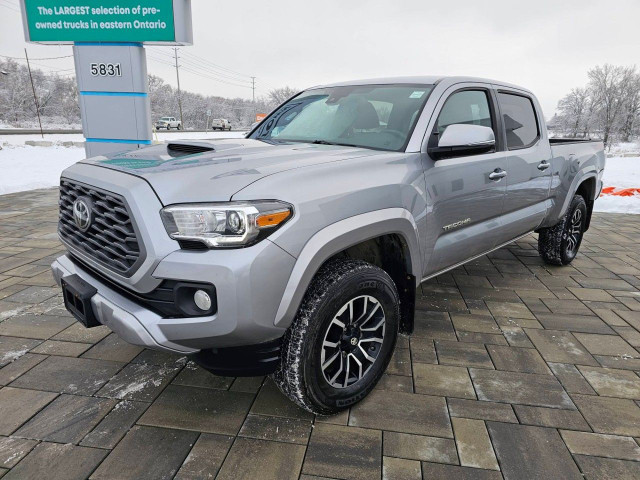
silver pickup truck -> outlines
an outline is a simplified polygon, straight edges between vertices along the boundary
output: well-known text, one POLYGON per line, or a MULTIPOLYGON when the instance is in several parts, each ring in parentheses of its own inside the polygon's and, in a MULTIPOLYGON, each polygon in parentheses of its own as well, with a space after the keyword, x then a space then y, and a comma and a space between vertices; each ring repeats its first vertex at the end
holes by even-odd
POLYGON ((605 160, 601 142, 549 139, 540 107, 531 91, 501 82, 465 77, 416 77, 356 81, 310 88, 278 107, 245 138, 178 142, 82 161, 64 171, 61 178, 59 236, 69 251, 52 264, 54 276, 63 289, 66 306, 86 327, 104 324, 130 343, 184 354, 216 375, 270 375, 288 397, 309 411, 327 415, 354 404, 370 392, 387 367, 399 333, 412 333, 416 290, 421 282, 536 231, 543 261, 556 265, 568 265, 576 256, 600 189, 605 160))
POLYGON ((156 130, 162 129, 166 129, 168 131, 174 128, 178 130, 182 130, 182 124, 180 120, 178 120, 174 117, 161 117, 155 124, 156 130))

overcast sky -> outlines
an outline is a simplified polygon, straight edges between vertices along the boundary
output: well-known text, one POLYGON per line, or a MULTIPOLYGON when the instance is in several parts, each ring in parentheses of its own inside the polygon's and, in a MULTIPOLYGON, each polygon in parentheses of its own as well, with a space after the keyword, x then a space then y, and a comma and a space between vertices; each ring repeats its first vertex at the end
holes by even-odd
MULTIPOLYGON (((640 0, 539 0, 533 1, 479 0, 337 0, 309 1, 254 0, 234 1, 192 0, 194 33, 194 46, 184 48, 186 69, 181 71, 181 88, 206 94, 251 98, 248 76, 256 76, 257 95, 264 95, 271 87, 287 85, 301 89, 318 84, 358 78, 412 75, 471 75, 503 80, 530 88, 539 97, 547 118, 552 115, 559 99, 573 87, 585 84, 589 67, 605 63, 630 65, 640 63, 640 0), (194 71, 229 82, 235 85, 196 75, 194 71), (225 69, 216 69, 194 57, 199 57, 225 69)), ((0 55, 22 56, 25 45, 33 58, 70 54, 72 47, 28 45, 24 42, 17 0, 0 0, 0 55)), ((148 71, 175 85, 175 69, 161 62, 170 62, 171 47, 149 48, 148 71)), ((71 58, 58 61, 37 61, 44 70, 62 70, 74 68, 71 58)))

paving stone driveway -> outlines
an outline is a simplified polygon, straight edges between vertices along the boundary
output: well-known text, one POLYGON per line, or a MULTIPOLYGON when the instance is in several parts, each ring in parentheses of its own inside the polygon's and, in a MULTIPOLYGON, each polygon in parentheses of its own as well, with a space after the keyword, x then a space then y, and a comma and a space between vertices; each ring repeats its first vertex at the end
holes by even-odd
POLYGON ((127 345, 103 327, 86 330, 66 314, 49 272, 49 264, 62 249, 55 235, 57 191, 47 190, 0 196, 0 478, 113 479, 207 479, 428 479, 639 479, 640 469, 640 215, 596 215, 576 261, 569 268, 544 267, 537 253, 533 235, 423 285, 417 303, 415 334, 401 340, 383 381, 366 400, 335 418, 316 418, 287 402, 268 379, 214 377, 182 358, 127 345))

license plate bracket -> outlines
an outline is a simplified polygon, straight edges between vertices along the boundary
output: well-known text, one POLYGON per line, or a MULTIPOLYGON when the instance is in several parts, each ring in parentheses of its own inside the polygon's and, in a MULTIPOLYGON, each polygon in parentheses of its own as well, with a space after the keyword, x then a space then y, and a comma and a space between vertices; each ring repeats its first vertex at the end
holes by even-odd
POLYGON ((77 275, 73 274, 62 278, 61 283, 64 299, 66 309, 81 323, 87 328, 91 328, 101 325, 97 319, 93 310, 91 302, 91 298, 97 293, 97 289, 85 281, 77 275))

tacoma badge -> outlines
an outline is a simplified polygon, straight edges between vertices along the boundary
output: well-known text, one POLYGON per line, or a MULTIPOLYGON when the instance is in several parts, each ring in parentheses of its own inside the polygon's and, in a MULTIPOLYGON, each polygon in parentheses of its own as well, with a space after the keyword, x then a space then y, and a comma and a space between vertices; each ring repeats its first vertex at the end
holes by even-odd
POLYGON ((442 228, 446 231, 453 230, 451 229, 457 228, 470 222, 471 220, 470 218, 466 218, 466 219, 458 221, 448 225, 443 226, 442 228))

